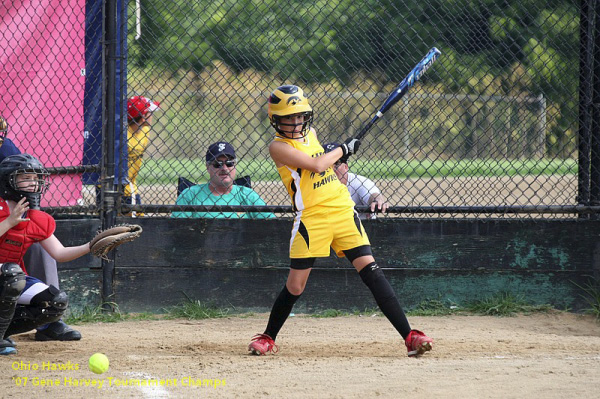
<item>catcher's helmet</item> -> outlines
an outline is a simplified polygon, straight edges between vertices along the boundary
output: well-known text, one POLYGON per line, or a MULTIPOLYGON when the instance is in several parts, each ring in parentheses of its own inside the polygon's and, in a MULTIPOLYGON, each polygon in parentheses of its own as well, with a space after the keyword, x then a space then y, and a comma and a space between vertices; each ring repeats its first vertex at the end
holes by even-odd
POLYGON ((0 117, 0 144, 1 146, 7 134, 8 130, 8 124, 5 118, 1 116, 0 117))
MULTIPOLYGON (((303 90, 297 86, 293 85, 285 85, 279 87, 272 92, 268 101, 268 114, 271 124, 280 135, 287 135, 280 128, 281 123, 280 119, 284 116, 288 116, 296 114, 304 114, 304 121, 300 138, 305 137, 308 133, 312 122, 313 112, 308 100, 304 95, 303 90)), ((296 125, 287 125, 291 127, 296 125)))
POLYGON ((49 173, 38 159, 29 154, 19 154, 6 157, 0 164, 0 197, 19 202, 24 196, 29 203, 30 209, 40 209, 40 204, 41 196, 47 189, 49 185, 48 177, 49 173), (29 188, 33 186, 33 190, 29 191, 24 190, 17 185, 17 176, 20 174, 37 174, 37 179, 30 183, 29 188))

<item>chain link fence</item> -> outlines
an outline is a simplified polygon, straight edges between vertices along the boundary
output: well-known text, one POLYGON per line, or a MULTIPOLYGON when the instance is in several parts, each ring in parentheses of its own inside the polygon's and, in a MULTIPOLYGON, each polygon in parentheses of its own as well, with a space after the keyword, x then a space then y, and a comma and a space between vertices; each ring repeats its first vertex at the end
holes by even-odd
MULTIPOLYGON (((137 0, 114 3, 117 10, 116 75, 106 75, 111 57, 104 53, 102 82, 115 82, 117 94, 115 139, 107 134, 111 113, 104 111, 95 128, 82 119, 84 100, 103 95, 102 110, 107 108, 106 89, 90 93, 90 60, 83 57, 92 45, 109 46, 93 27, 108 27, 106 12, 94 23, 89 14, 93 2, 104 8, 108 2, 64 1, 58 22, 42 16, 37 25, 15 20, 15 13, 32 11, 6 4, 2 6, 2 22, 10 21, 14 29, 2 29, 0 35, 4 54, 19 54, 20 35, 41 49, 35 57, 60 58, 72 53, 78 61, 56 62, 63 70, 40 70, 24 91, 41 93, 42 101, 13 102, 9 94, 20 89, 19 77, 29 72, 28 65, 4 73, 0 111, 7 114, 17 144, 25 151, 32 151, 51 167, 74 167, 61 172, 63 184, 48 204, 56 213, 61 209, 92 215, 106 209, 101 182, 114 179, 121 214, 168 216, 174 211, 221 211, 224 217, 257 216, 252 211, 273 212, 278 216, 291 216, 290 200, 267 149, 275 134, 267 115, 267 97, 278 86, 291 83, 303 87, 314 111, 314 127, 321 143, 338 142, 358 133, 417 62, 435 45, 443 53, 418 83, 367 133, 358 154, 349 159, 349 172, 371 179, 389 206, 389 212, 377 217, 473 217, 477 218, 586 217, 597 211, 589 197, 581 198, 582 185, 590 186, 590 178, 581 180, 580 160, 590 158, 580 151, 581 140, 580 74, 592 75, 593 61, 579 68, 583 28, 593 34, 594 25, 580 5, 570 1, 457 2, 445 0, 364 1, 336 0, 311 2, 230 0, 186 2, 182 1, 137 0), (211 168, 204 157, 210 144, 224 140, 234 146, 237 162, 230 175, 256 192, 262 201, 245 202, 239 199, 176 207, 184 186, 209 183, 211 168), (143 132, 138 121, 128 129, 126 101, 136 95, 160 103, 143 132), (97 163, 83 161, 81 131, 88 147, 100 153, 97 163), (115 173, 106 157, 107 137, 116 143, 115 173), (64 40, 58 44, 36 36, 36 30, 54 32, 64 40), (69 79, 53 85, 43 77, 63 74, 69 79), (85 40, 72 22, 86 19, 85 40), (80 172, 100 173, 97 179, 80 179, 80 172), (73 104, 55 107, 55 103, 73 100, 73 104), (73 144, 67 140, 66 130, 73 132, 73 144)), ((366 193, 365 202, 376 197, 366 193)), ((3 66, 13 58, 4 56, 3 66)))

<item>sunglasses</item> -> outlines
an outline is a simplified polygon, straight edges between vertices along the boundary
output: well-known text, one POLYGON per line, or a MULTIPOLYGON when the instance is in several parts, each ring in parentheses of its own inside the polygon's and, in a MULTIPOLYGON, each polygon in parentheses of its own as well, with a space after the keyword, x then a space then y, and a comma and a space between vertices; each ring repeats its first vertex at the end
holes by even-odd
POLYGON ((211 163, 211 164, 215 169, 219 169, 219 168, 223 167, 223 165, 227 166, 228 168, 232 168, 236 165, 236 161, 233 160, 221 161, 216 160, 211 163))

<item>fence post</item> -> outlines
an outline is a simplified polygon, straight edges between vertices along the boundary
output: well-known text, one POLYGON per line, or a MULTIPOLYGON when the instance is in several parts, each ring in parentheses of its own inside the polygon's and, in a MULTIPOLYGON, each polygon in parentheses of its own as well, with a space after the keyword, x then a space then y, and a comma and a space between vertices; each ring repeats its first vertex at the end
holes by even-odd
MULTIPOLYGON (((117 193, 115 187, 115 138, 116 102, 115 98, 117 81, 116 80, 116 73, 117 19, 117 0, 107 0, 105 4, 105 29, 104 33, 105 59, 105 94, 103 101, 105 118, 103 118, 103 150, 104 156, 102 160, 102 192, 101 196, 103 203, 101 215, 102 229, 107 228, 115 224, 116 216, 116 207, 115 200, 117 193)), ((110 260, 102 259, 103 280, 102 285, 102 305, 105 310, 113 310, 111 305, 114 301, 114 251, 109 255, 110 260)))
MULTIPOLYGON (((594 16, 595 22, 594 26, 593 69, 592 77, 593 83, 593 88, 591 110, 591 127, 590 182, 590 205, 600 205, 600 110, 600 55, 597 54, 600 49, 600 0, 595 0, 594 5, 594 16)), ((593 214, 591 219, 598 219, 598 214, 593 214)))
POLYGON ((537 99, 537 103, 539 111, 538 121, 537 128, 537 146, 536 144, 537 152, 537 159, 543 159, 546 154, 546 125, 547 121, 546 112, 546 99, 541 92, 537 99))
MULTIPOLYGON (((594 0, 582 0, 580 14, 580 30, 579 87, 579 98, 578 163, 578 182, 577 203, 581 205, 588 205, 590 198, 590 155, 591 117, 590 106, 592 98, 592 62, 593 46, 592 25, 590 20, 594 10, 590 7, 594 0)), ((589 218, 585 215, 580 215, 579 218, 589 218)))

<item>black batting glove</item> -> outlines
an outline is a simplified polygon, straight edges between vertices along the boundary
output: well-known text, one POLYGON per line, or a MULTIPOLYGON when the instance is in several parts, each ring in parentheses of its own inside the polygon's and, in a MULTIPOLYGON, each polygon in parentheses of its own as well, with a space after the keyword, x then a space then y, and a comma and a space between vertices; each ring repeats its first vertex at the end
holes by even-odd
POLYGON ((345 140, 343 144, 341 144, 340 148, 342 148, 343 152, 342 158, 346 157, 346 159, 351 155, 356 153, 358 150, 361 142, 359 139, 353 138, 349 138, 345 140))
POLYGON ((346 164, 348 163, 348 159, 350 155, 349 154, 344 156, 343 156, 340 158, 338 160, 339 163, 346 163, 346 164))

